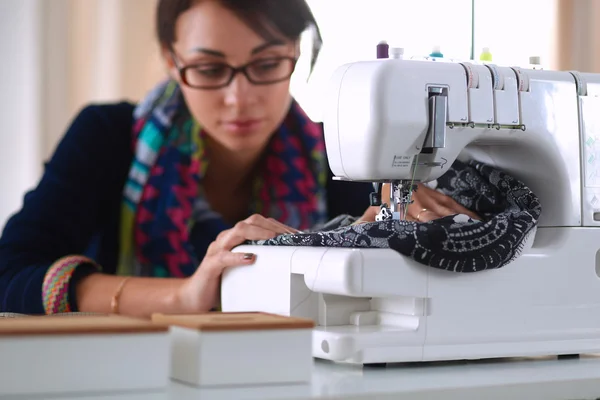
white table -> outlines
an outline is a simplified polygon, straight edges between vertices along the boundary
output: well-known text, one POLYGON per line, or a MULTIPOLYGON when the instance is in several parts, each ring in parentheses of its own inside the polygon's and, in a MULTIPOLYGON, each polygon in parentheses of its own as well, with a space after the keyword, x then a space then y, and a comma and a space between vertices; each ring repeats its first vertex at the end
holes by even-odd
POLYGON ((259 400, 360 399, 432 399, 455 400, 481 399, 574 400, 600 398, 600 355, 569 359, 544 358, 534 359, 490 360, 483 361, 389 365, 385 368, 366 368, 334 364, 322 361, 315 361, 313 381, 306 385, 241 388, 195 388, 174 382, 163 392, 141 393, 109 393, 80 396, 56 396, 63 399, 94 400, 259 400))

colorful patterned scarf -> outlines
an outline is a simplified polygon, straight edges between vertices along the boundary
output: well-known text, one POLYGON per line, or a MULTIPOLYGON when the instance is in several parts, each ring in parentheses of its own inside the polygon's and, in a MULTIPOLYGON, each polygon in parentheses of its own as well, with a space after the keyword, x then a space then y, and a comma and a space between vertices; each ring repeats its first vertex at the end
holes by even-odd
MULTIPOLYGON (((134 110, 133 143, 134 157, 124 191, 121 221, 121 236, 118 274, 122 275, 183 277, 191 275, 196 269, 203 253, 192 243, 191 236, 200 237, 206 243, 210 243, 221 230, 229 227, 219 215, 211 211, 202 191, 202 179, 209 165, 206 149, 205 133, 189 113, 177 82, 167 81, 157 86, 134 110)), ((266 151, 264 169, 254 183, 253 199, 247 214, 257 213, 274 218, 283 223, 301 230, 309 229, 326 221, 326 165, 324 141, 320 127, 309 119, 294 100, 283 123, 273 136, 266 151)))

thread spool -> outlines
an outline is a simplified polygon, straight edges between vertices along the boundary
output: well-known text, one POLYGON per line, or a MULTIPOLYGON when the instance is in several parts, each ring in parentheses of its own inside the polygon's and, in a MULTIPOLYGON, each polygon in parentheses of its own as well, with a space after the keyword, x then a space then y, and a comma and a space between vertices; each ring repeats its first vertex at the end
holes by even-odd
POLYGON ((492 54, 489 47, 483 47, 482 52, 480 56, 480 61, 488 62, 492 62, 492 54))
POLYGON ((392 59, 403 59, 404 57, 404 48, 394 47, 392 49, 391 47, 389 51, 392 59))
POLYGON ((437 45, 434 45, 432 51, 429 56, 435 58, 443 58, 444 56, 442 52, 441 51, 441 46, 437 45))
POLYGON ((382 41, 377 45, 376 50, 377 59, 385 59, 389 58, 389 46, 387 42, 386 41, 382 41))

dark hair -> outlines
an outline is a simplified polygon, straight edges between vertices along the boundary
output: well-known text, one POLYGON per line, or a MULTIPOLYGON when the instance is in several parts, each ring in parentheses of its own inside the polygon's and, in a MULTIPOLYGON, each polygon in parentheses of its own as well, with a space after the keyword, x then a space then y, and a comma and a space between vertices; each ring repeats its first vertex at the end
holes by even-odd
MULTIPOLYGON (((279 33, 291 40, 298 40, 302 33, 309 28, 314 29, 314 33, 311 60, 311 72, 314 67, 322 45, 322 40, 319 28, 311 11, 305 0, 219 0, 221 5, 235 14, 260 36, 269 41, 275 39, 275 34, 279 33)), ((161 45, 170 49, 175 41, 175 27, 177 18, 199 0, 159 0, 156 15, 156 26, 158 39, 161 45)))

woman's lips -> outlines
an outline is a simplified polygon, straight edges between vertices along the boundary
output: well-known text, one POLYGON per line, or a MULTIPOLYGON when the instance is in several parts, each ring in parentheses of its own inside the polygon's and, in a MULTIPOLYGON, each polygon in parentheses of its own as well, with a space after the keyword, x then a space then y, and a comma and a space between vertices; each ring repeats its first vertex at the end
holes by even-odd
POLYGON ((250 133, 254 131, 259 127, 263 120, 257 119, 247 119, 243 120, 242 119, 238 120, 225 121, 223 124, 226 130, 235 133, 243 134, 246 133, 250 133))

